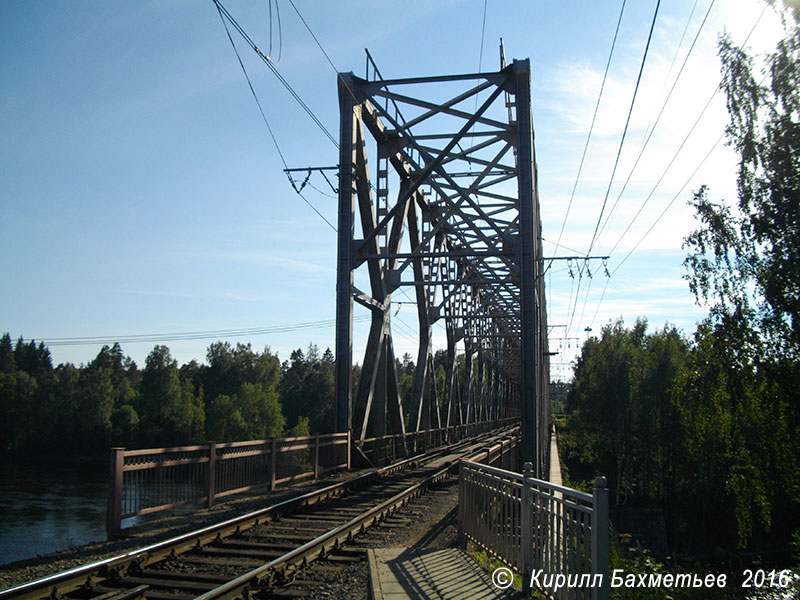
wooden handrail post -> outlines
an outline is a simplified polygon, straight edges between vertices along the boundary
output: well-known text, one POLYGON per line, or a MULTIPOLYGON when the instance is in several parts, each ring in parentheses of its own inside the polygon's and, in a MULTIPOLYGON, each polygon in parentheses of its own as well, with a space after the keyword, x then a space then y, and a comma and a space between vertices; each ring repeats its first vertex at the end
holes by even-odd
POLYGON ((276 438, 272 437, 271 441, 270 464, 270 491, 274 491, 276 486, 276 476, 277 454, 277 443, 276 438))
POLYGON ((114 538, 118 533, 121 527, 122 501, 124 454, 125 448, 121 447, 115 447, 110 449, 110 471, 106 527, 108 540, 114 538))
POLYGON ((314 478, 315 480, 319 478, 319 454, 320 444, 319 437, 320 439, 319 433, 315 433, 314 440, 314 457, 313 461, 314 469, 314 478))
POLYGON ((214 505, 215 495, 215 479, 216 457, 216 441, 208 441, 208 462, 206 488, 206 506, 209 508, 214 505))

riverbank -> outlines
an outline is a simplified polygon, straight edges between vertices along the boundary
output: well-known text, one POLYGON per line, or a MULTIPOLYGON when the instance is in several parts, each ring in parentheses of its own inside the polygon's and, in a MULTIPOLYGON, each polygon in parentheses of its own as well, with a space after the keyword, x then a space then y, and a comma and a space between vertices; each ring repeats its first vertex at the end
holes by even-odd
MULTIPOLYGON (((178 511, 156 513, 145 520, 141 519, 130 527, 123 529, 121 539, 106 542, 99 538, 93 542, 79 545, 56 552, 34 556, 0 566, 0 588, 5 588, 119 554, 226 519, 255 510, 323 486, 333 484, 358 474, 352 471, 334 474, 320 481, 303 483, 269 492, 266 488, 255 489, 245 494, 235 496, 209 509, 186 507, 178 511)), ((99 497, 105 507, 105 494, 99 497)), ((104 528, 105 511, 103 507, 102 516, 104 528)))

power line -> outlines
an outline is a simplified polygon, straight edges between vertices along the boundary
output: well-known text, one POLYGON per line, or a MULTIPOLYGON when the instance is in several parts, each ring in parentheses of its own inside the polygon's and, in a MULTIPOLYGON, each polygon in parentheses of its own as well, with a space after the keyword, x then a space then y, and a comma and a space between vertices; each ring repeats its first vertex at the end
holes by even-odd
MULTIPOLYGON (((488 0, 484 0, 484 4, 482 24, 481 37, 479 56, 478 71, 479 72, 481 71, 482 63, 482 58, 484 47, 485 31, 488 0)), ((477 101, 477 94, 476 96, 476 103, 477 101)))
POLYGON ((656 5, 645 49, 641 63, 634 92, 623 132, 608 187, 606 192, 601 210, 587 253, 590 254, 594 244, 606 205, 615 174, 618 167, 619 161, 635 103, 651 41, 660 6, 661 0, 658 0, 656 5))
MULTIPOLYGON (((242 60, 231 34, 225 19, 228 19, 231 23, 254 50, 270 68, 272 71, 287 88, 290 92, 311 115, 313 120, 318 124, 338 148, 338 145, 327 130, 288 84, 277 71, 270 57, 262 54, 249 37, 222 5, 218 0, 214 0, 227 35, 247 82, 252 95, 259 109, 260 113, 285 169, 289 168, 271 127, 242 60)), ((307 205, 336 233, 337 228, 305 197, 301 191, 295 188, 296 192, 307 205)), ((270 36, 270 53, 272 46, 272 41, 270 36)), ((281 46, 282 44, 282 33, 281 35, 281 46)))
MULTIPOLYGON (((619 245, 654 194, 680 153, 686 143, 696 128, 702 118, 710 106, 715 96, 722 88, 722 78, 719 83, 714 89, 707 102, 678 148, 675 153, 653 188, 645 199, 628 225, 609 253, 612 254, 619 245)), ((745 39, 742 45, 746 44, 750 38, 765 12, 767 7, 765 6, 759 17, 755 22, 748 35, 745 39)))
MULTIPOLYGON (((608 58, 600 90, 595 107, 593 116, 589 131, 576 177, 565 214, 557 241, 555 250, 558 250, 569 215, 576 191, 593 131, 601 100, 605 86, 610 65, 618 36, 620 26, 627 0, 623 0, 614 36, 608 58)), ((547 268, 548 270, 552 265, 552 260, 547 268)))
POLYGON ((708 8, 676 77, 662 105, 660 110, 641 147, 634 163, 629 173, 601 230, 607 230, 630 180, 637 167, 642 156, 663 114, 689 59, 716 0, 712 0, 708 8))
POLYGON ((268 67, 279 81, 332 143, 338 148, 339 145, 335 138, 287 81, 280 73, 275 66, 266 55, 264 55, 250 37, 221 3, 220 0, 213 0, 219 11, 237 31, 251 48, 262 60, 268 67))
MULTIPOLYGON (((702 30, 715 3, 715 0, 711 0, 711 2, 696 33, 691 45, 687 53, 675 79, 667 95, 655 120, 652 124, 652 129, 648 125, 649 132, 646 136, 642 145, 639 150, 637 157, 622 187, 608 216, 601 229, 608 232, 608 228, 622 197, 633 174, 657 126, 672 95, 696 44, 702 30)), ((583 318, 588 304, 589 296, 592 282, 590 281, 586 291, 582 311, 578 322, 583 322, 583 318)), ((610 276, 604 287, 595 315, 595 317, 607 289, 610 278, 610 276)), ((639 213, 660 183, 666 173, 666 170, 657 183, 656 186, 646 200, 640 209, 639 213)), ((667 167, 667 171, 675 159, 683 146, 683 143, 667 167)), ((692 15, 694 11, 694 7, 692 8, 692 15)), ((688 27, 688 20, 687 22, 687 29, 688 27)), ((681 41, 682 43, 683 38, 682 36, 681 41)), ((677 57, 677 50, 675 55, 677 57)), ((613 247, 616 249, 617 245, 613 247)))
POLYGON ((238 61, 246 79, 252 95, 258 107, 260 113, 279 156, 285 168, 288 168, 286 161, 275 136, 258 97, 256 93, 238 50, 236 46, 224 17, 219 3, 215 2, 223 25, 231 45, 236 55, 238 61))
MULTIPOLYGON (((666 174, 669 170, 701 119, 709 107, 713 99, 720 90, 722 85, 722 79, 714 90, 697 118, 654 187, 624 232, 610 252, 611 255, 621 242, 645 206, 649 201, 666 174)), ((615 274, 644 240, 673 204, 705 162, 724 136, 723 132, 678 192, 667 205, 632 249, 614 269, 611 274, 615 274)), ((765 5, 748 34, 741 45, 746 45, 769 6, 765 5)), ((594 323, 605 296, 610 280, 605 285, 590 324, 590 328, 594 323)))
MULTIPOLYGON (((45 337, 39 338, 48 346, 65 346, 109 344, 118 343, 153 343, 175 341, 213 339, 265 335, 289 332, 307 329, 330 327, 335 325, 335 319, 271 326, 234 329, 225 329, 196 331, 122 335, 110 336, 56 337, 45 337)), ((361 321, 368 320, 368 316, 355 317, 353 321, 361 321)))
MULTIPOLYGON (((591 253, 605 209, 610 191, 619 162, 622 150, 632 114, 641 81, 642 76, 660 6, 661 0, 658 0, 655 9, 649 33, 632 98, 612 172, 604 199, 594 232, 587 251, 587 257, 591 253)), ((582 279, 582 270, 579 266, 579 276, 574 305, 570 312, 570 316, 568 321, 567 334, 571 328, 577 310, 577 306, 582 279)))
POLYGON ((272 0, 269 0, 269 43, 268 58, 276 67, 280 64, 282 53, 282 28, 280 15, 279 4, 277 0, 275 2, 275 7, 277 19, 278 29, 279 44, 278 57, 277 61, 272 60, 273 38, 272 31, 273 33, 272 22, 272 0))

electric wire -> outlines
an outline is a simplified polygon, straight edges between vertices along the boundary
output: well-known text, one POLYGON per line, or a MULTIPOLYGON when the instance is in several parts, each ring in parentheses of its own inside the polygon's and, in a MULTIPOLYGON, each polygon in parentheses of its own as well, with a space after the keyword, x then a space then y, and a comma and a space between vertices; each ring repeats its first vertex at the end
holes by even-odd
MULTIPOLYGON (((621 198, 659 122, 689 59, 716 0, 711 0, 709 6, 673 83, 649 132, 640 148, 635 161, 602 227, 601 232, 608 227, 615 213, 621 198)), ((667 168, 640 209, 641 210, 658 187, 682 148, 682 145, 673 157, 667 168)), ((583 322, 583 318, 588 304, 592 281, 590 281, 585 293, 583 305, 579 322, 583 322)), ((608 284, 608 280, 604 287, 603 296, 608 284)), ((688 136, 684 140, 685 145, 688 136)))
MULTIPOLYGON (((602 219, 619 162, 622 150, 634 107, 651 42, 660 7, 661 0, 657 0, 656 5, 638 75, 631 102, 616 157, 612 172, 598 219, 586 254, 587 260, 584 264, 588 269, 588 258, 594 245, 602 219)), ((582 278, 579 276, 575 301, 568 320, 567 334, 570 330, 576 313, 582 278)), ((579 267, 579 275, 583 269, 579 267)))
POLYGON ((251 80, 242 60, 241 56, 231 34, 227 24, 220 9, 220 5, 216 2, 221 21, 231 45, 235 53, 252 95, 258 107, 259 111, 266 126, 273 143, 284 166, 284 168, 288 168, 285 158, 282 152, 259 99, 256 93, 251 80))
POLYGON ((220 0, 213 0, 219 11, 237 31, 245 41, 251 48, 262 60, 268 67, 279 81, 329 140, 338 148, 339 144, 334 137, 310 108, 282 75, 275 66, 261 51, 255 43, 239 24, 221 3, 220 0))
POLYGON ((641 63, 636 84, 627 117, 626 122, 620 142, 611 176, 598 219, 587 253, 587 257, 591 253, 602 219, 619 162, 622 150, 634 107, 651 42, 654 29, 658 16, 661 0, 657 0, 656 6, 653 17, 643 57, 641 63))
MULTIPOLYGON (((700 0, 695 0, 680 39, 677 45, 665 78, 659 92, 660 97, 663 93, 665 88, 670 79, 674 66, 683 44, 687 32, 698 4, 700 0)), ((646 135, 650 130, 656 115, 656 108, 654 105, 652 113, 643 137, 641 145, 645 145, 645 139, 646 135)))
POLYGON ((268 58, 276 67, 280 64, 282 53, 282 28, 280 14, 279 4, 278 0, 275 0, 275 7, 277 19, 279 43, 278 58, 276 62, 272 58, 273 41, 272 14, 272 0, 269 0, 269 43, 268 58))
MULTIPOLYGON (((271 59, 260 52, 252 41, 225 9, 218 0, 214 0, 227 35, 247 82, 252 95, 259 109, 260 113, 285 169, 289 168, 264 111, 260 101, 231 34, 226 22, 227 18, 231 23, 262 59, 288 88, 292 94, 309 113, 310 109, 299 98, 281 76, 273 65, 271 59)), ((306 198, 302 191, 297 189, 292 182, 293 189, 310 208, 336 233, 337 228, 306 198)), ((311 113, 314 121, 327 133, 327 131, 318 119, 311 113)), ((328 136, 338 148, 338 145, 328 132, 328 136)))
MULTIPOLYGON (((481 38, 479 56, 478 68, 478 72, 480 72, 482 67, 482 59, 484 47, 485 33, 486 19, 488 3, 488 0, 484 0, 483 17, 482 21, 481 38)), ((476 104, 477 102, 477 94, 476 96, 476 104)))
POLYGON ((723 139, 725 132, 723 132, 718 138, 710 149, 681 187, 640 239, 613 270, 612 275, 620 269, 631 255, 640 245, 684 190, 691 180, 705 163, 709 157, 723 139))
MULTIPOLYGON (((610 255, 614 252, 630 229, 674 162, 718 92, 722 89, 722 78, 714 90, 697 118, 654 187, 642 205, 612 249, 610 255)), ((723 132, 678 192, 671 200, 632 249, 614 269, 611 273, 612 277, 639 246, 666 213, 686 187, 691 179, 698 172, 700 168, 707 160, 724 136, 723 132)), ((769 5, 765 5, 741 45, 746 45, 765 13, 769 5)), ((589 326, 591 327, 594 323, 605 296, 611 278, 606 283, 589 326)))
MULTIPOLYGON (((654 194, 673 164, 680 154, 685 145, 710 106, 715 96, 722 88, 722 78, 719 83, 712 92, 709 98, 687 134, 674 154, 655 185, 643 202, 634 216, 628 224, 626 228, 615 244, 610 252, 612 254, 622 241, 654 194)), ((745 45, 749 40, 765 12, 767 7, 765 6, 742 44, 745 45)))
MULTIPOLYGON (((583 167, 601 101, 618 36, 621 22, 626 4, 626 0, 623 0, 621 7, 615 32, 604 73, 604 74, 594 111, 587 139, 583 151, 576 178, 570 197, 567 208, 555 246, 555 251, 558 251, 565 227, 567 221, 570 213, 577 187, 583 167)), ((552 265, 552 259, 545 270, 549 270, 552 265)))
POLYGON ((646 136, 643 144, 640 148, 634 163, 622 187, 608 216, 601 229, 601 232, 608 228, 619 205, 621 198, 627 187, 659 122, 683 72, 706 22, 716 0, 712 0, 708 8, 674 81, 649 132, 646 136))
MULTIPOLYGON (((80 345, 149 343, 210 339, 222 339, 238 337, 290 332, 307 329, 330 327, 335 325, 335 319, 323 320, 271 326, 233 329, 226 329, 140 334, 132 334, 113 336, 46 337, 36 338, 41 340, 48 346, 75 346, 80 345)), ((354 317, 354 321, 364 321, 370 317, 364 316, 354 317)))

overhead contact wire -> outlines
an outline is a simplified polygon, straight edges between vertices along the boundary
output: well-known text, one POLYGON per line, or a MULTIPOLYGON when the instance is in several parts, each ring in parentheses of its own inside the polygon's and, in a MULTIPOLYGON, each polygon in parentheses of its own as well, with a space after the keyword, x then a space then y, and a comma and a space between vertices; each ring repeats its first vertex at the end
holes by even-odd
MULTIPOLYGON (((592 137, 593 130, 604 90, 620 27, 626 4, 626 0, 623 0, 620 11, 612 43, 604 73, 603 78, 594 111, 587 139, 584 147, 583 152, 576 177, 570 197, 567 208, 556 243, 554 253, 556 253, 561 246, 560 244, 573 202, 579 180, 581 175, 590 141, 592 137)), ((551 268, 553 260, 551 260, 546 269, 547 270, 551 268)))
POLYGON ((591 253, 602 219, 610 192, 619 163, 623 146, 631 118, 641 80, 649 49, 661 2, 661 0, 658 0, 655 9, 644 53, 640 67, 634 92, 625 125, 619 146, 611 176, 598 219, 587 253, 587 257, 591 253))

